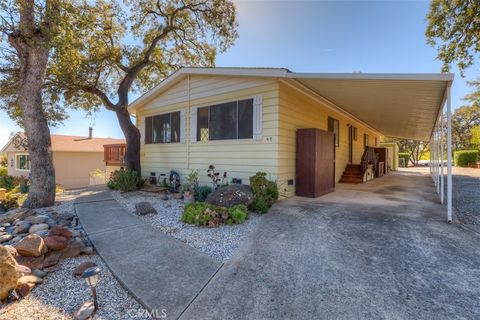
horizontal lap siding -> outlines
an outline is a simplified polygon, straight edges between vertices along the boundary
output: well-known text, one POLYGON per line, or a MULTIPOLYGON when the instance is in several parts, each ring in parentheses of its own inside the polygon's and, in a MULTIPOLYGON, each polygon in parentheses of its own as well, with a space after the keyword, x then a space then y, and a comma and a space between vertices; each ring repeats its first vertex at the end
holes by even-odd
POLYGON ((339 142, 340 146, 336 148, 336 161, 335 180, 339 180, 348 162, 348 128, 347 124, 351 124, 357 127, 357 141, 353 141, 353 163, 359 163, 363 152, 363 134, 368 132, 370 139, 370 145, 375 144, 375 133, 364 126, 351 120, 310 97, 297 91, 286 84, 280 83, 279 102, 278 145, 278 184, 284 186, 282 190, 289 196, 293 195, 295 191, 295 185, 287 186, 288 179, 295 179, 296 130, 302 128, 316 128, 328 130, 328 116, 339 120, 340 133, 339 142))
POLYGON ((190 106, 196 107, 250 98, 256 95, 261 95, 263 99, 263 141, 253 141, 253 139, 217 141, 190 143, 190 114, 188 108, 188 83, 187 79, 182 80, 137 110, 137 124, 142 134, 144 134, 144 117, 184 109, 186 109, 186 143, 141 145, 142 176, 148 177, 151 172, 168 174, 172 170, 178 171, 183 178, 193 170, 199 170, 199 177, 202 184, 210 183, 205 171, 212 163, 222 175, 226 170, 229 178, 240 178, 244 183, 248 183, 248 178, 260 170, 266 172, 271 179, 276 179, 277 155, 277 146, 276 142, 278 113, 278 81, 271 79, 236 77, 190 76, 190 106))

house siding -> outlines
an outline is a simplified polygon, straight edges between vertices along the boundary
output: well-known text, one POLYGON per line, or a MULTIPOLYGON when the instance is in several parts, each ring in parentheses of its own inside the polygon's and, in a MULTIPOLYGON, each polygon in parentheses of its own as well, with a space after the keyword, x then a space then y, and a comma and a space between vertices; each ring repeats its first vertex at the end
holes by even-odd
POLYGON ((164 92, 146 102, 136 109, 137 124, 143 136, 145 132, 145 117, 181 110, 186 112, 185 135, 185 143, 159 144, 145 144, 142 137, 141 153, 142 175, 147 178, 151 172, 167 174, 172 170, 178 171, 183 178, 193 170, 199 170, 200 183, 207 184, 211 182, 206 174, 207 167, 212 163, 220 173, 228 172, 228 178, 240 178, 244 184, 248 182, 248 178, 259 171, 267 172, 269 179, 277 181, 281 196, 293 196, 295 191, 295 185, 288 186, 287 181, 295 178, 295 154, 296 130, 300 128, 316 128, 327 130, 329 116, 339 120, 340 128, 340 146, 336 148, 336 166, 335 179, 339 180, 348 161, 348 123, 357 127, 357 140, 353 142, 353 163, 359 163, 363 152, 363 134, 368 133, 371 146, 375 143, 375 133, 357 121, 353 121, 339 112, 335 112, 320 102, 274 78, 264 78, 190 75, 190 79, 184 79, 174 84, 164 92), (252 139, 199 142, 190 143, 190 107, 199 107, 243 99, 252 98, 257 95, 261 95, 263 100, 262 115, 262 141, 256 141, 252 139))
POLYGON ((277 158, 277 145, 274 140, 277 135, 278 107, 278 82, 274 79, 255 79, 243 77, 190 76, 190 80, 185 79, 177 83, 164 93, 145 104, 137 111, 137 124, 142 135, 145 133, 145 117, 174 111, 185 110, 185 143, 157 144, 145 144, 142 137, 141 153, 142 175, 147 178, 151 172, 168 175, 171 170, 178 171, 183 178, 193 170, 199 170, 200 183, 205 184, 211 183, 206 173, 209 165, 213 164, 220 173, 227 172, 229 178, 241 178, 243 183, 248 183, 248 178, 259 171, 266 172, 272 180, 276 178, 277 158), (212 141, 190 143, 190 113, 191 107, 201 107, 225 102, 252 98, 257 95, 261 95, 263 99, 262 116, 262 141, 256 141, 252 139, 212 141))
POLYGON ((328 130, 328 116, 339 120, 339 146, 335 148, 335 182, 339 181, 348 162, 348 123, 357 128, 357 140, 353 142, 353 163, 359 164, 364 150, 363 143, 363 133, 369 134, 369 143, 372 147, 375 142, 375 136, 379 142, 379 137, 376 133, 360 123, 352 120, 339 112, 334 111, 326 105, 286 84, 280 82, 279 87, 278 157, 278 185, 286 196, 292 196, 295 192, 295 185, 287 185, 288 179, 295 179, 296 135, 296 130, 302 128, 316 128, 324 130, 328 130))

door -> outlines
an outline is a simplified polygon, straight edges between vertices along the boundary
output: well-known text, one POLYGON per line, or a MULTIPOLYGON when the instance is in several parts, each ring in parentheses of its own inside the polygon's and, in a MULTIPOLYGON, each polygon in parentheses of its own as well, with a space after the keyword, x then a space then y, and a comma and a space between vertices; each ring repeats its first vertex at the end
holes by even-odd
POLYGON ((349 125, 348 128, 348 160, 350 164, 353 162, 353 141, 354 127, 351 125, 349 125))

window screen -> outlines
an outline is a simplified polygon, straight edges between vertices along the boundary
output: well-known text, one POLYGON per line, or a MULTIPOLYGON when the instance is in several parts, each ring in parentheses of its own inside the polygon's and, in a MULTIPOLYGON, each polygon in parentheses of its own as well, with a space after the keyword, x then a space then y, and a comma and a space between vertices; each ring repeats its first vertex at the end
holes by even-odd
POLYGON ((237 139, 237 102, 229 102, 231 103, 219 104, 221 105, 210 106, 209 115, 209 140, 216 140, 237 139))
POLYGON ((145 120, 145 143, 148 144, 157 143, 161 143, 180 142, 180 112, 172 112, 174 113, 169 113, 158 115, 151 117, 147 117, 145 120))

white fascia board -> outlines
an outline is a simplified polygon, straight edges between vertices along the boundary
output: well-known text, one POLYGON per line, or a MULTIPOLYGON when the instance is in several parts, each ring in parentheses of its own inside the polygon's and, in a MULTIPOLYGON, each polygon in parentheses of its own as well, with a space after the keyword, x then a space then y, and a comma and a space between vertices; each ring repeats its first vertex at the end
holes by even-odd
POLYGON ((444 81, 453 82, 454 78, 454 74, 450 73, 424 73, 412 74, 404 73, 406 74, 392 73, 295 73, 291 72, 286 75, 286 77, 291 78, 320 79, 334 79, 357 80, 402 80, 435 81, 444 81))

